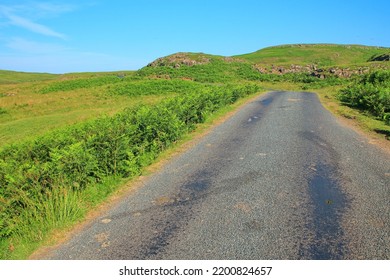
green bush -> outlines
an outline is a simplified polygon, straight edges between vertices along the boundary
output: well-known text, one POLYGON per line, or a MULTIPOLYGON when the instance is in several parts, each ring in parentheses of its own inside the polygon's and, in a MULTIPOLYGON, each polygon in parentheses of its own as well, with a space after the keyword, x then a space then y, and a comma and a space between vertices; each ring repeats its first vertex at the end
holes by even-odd
POLYGON ((358 108, 367 111, 383 120, 388 124, 390 124, 390 70, 378 70, 376 71, 365 75, 355 80, 345 88, 341 90, 338 96, 339 100, 352 107, 358 108))
POLYGON ((159 95, 163 94, 165 95, 170 93, 181 94, 204 91, 212 87, 211 86, 192 81, 188 81, 179 79, 170 80, 162 79, 148 79, 150 80, 134 81, 125 81, 121 83, 110 85, 108 88, 108 93, 115 95, 139 96, 142 95, 159 95))

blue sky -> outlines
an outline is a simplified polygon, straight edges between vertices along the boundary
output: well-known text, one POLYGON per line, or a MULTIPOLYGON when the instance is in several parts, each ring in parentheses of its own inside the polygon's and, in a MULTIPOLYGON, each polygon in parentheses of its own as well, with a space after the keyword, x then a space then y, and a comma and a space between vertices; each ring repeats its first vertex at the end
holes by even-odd
POLYGON ((240 0, 236 1, 222 0, 184 0, 180 1, 134 0, 123 1, 111 0, 86 0, 34 1, 0 0, 0 69, 35 72, 65 73, 70 72, 128 70, 136 70, 159 57, 182 51, 199 52, 223 55, 231 55, 247 53, 269 46, 294 43, 326 43, 357 44, 390 47, 390 0, 353 1, 337 0, 325 1, 240 0))

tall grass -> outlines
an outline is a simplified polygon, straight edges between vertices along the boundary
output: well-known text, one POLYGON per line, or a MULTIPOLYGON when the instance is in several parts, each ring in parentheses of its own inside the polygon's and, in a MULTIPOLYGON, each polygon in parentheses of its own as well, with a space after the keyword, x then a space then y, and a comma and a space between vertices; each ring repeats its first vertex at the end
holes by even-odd
POLYGON ((22 257, 25 253, 34 249, 44 238, 47 233, 51 230, 64 227, 80 219, 83 215, 86 209, 82 203, 79 193, 70 187, 59 186, 51 189, 50 191, 46 190, 41 192, 36 192, 33 197, 25 191, 20 190, 16 190, 14 195, 18 196, 19 203, 23 203, 24 211, 19 211, 18 215, 13 217, 14 221, 12 228, 6 228, 4 222, 4 218, 0 220, 3 223, 0 226, 2 233, 10 237, 11 231, 13 239, 1 237, 0 246, 1 251, 0 255, 1 259, 16 258, 22 257))

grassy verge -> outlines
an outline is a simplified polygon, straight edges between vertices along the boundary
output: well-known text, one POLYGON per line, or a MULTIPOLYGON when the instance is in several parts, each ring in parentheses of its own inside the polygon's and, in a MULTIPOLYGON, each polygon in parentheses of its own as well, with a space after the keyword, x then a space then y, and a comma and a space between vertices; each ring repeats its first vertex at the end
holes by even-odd
POLYGON ((76 224, 84 219, 86 215, 98 205, 106 200, 108 196, 124 184, 124 180, 117 177, 108 177, 98 184, 92 185, 83 192, 77 191, 68 187, 61 187, 53 189, 53 191, 42 193, 39 198, 29 204, 29 211, 25 211, 20 215, 19 219, 23 221, 19 227, 18 232, 11 239, 1 239, 0 243, 1 259, 27 259, 32 252, 41 246, 53 245, 56 240, 67 232, 76 224))
POLYGON ((385 122, 368 113, 361 110, 349 107, 343 104, 337 97, 339 91, 342 87, 327 87, 321 89, 315 90, 319 97, 321 102, 324 106, 326 108, 335 115, 344 119, 348 120, 349 123, 356 127, 360 130, 369 135, 376 138, 390 140, 390 126, 385 124, 385 122))

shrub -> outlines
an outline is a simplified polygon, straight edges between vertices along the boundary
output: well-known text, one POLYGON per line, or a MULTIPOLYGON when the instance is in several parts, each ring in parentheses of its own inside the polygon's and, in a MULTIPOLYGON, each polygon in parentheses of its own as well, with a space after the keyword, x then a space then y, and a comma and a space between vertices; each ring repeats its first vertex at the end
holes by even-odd
POLYGON ((388 124, 390 124, 390 70, 378 70, 376 71, 365 75, 355 80, 345 88, 341 90, 338 96, 339 100, 350 106, 365 110, 385 121, 388 124))

